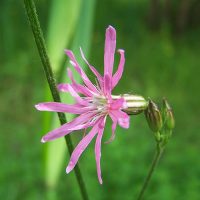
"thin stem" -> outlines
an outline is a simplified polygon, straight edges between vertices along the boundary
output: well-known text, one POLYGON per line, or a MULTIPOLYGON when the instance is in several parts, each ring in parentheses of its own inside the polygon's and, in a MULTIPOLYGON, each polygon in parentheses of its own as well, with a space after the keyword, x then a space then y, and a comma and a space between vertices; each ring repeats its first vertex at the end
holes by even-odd
POLYGON ((158 163, 164 149, 162 146, 161 148, 158 142, 157 144, 156 153, 153 160, 147 176, 146 177, 141 190, 137 199, 137 200, 141 200, 142 199, 145 192, 151 179, 152 175, 155 170, 156 166, 158 163))
MULTIPOLYGON (((61 102, 61 100, 59 94, 57 90, 54 76, 47 52, 43 35, 37 15, 36 8, 33 0, 24 0, 24 3, 29 22, 33 33, 38 50, 43 66, 45 73, 51 92, 53 98, 55 102, 61 102)), ((75 173, 81 193, 82 197, 82 199, 87 200, 89 199, 87 193, 80 169, 79 168, 77 164, 75 168, 75 173)), ((70 137, 69 135, 64 137, 70 154, 71 155, 73 151, 73 145, 70 137)), ((63 124, 67 123, 66 117, 65 117, 64 113, 57 113, 61 124, 63 124)))

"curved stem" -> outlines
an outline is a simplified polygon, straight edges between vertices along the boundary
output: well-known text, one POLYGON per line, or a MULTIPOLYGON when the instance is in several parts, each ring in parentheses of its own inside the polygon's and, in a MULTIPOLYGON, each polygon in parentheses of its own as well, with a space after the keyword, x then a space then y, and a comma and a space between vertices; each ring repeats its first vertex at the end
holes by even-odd
MULTIPOLYGON (((45 73, 51 92, 53 98, 55 102, 60 102, 61 100, 59 94, 57 90, 54 76, 47 52, 43 35, 37 15, 36 8, 33 0, 24 0, 24 3, 29 22, 33 33, 38 50, 43 66, 45 73)), ((80 169, 79 168, 77 164, 75 168, 75 173, 81 193, 82 197, 83 200, 87 200, 89 199, 87 193, 80 169)), ((70 137, 69 135, 64 137, 70 154, 71 155, 73 151, 73 145, 70 137)), ((61 124, 63 124, 67 123, 66 117, 65 117, 64 113, 58 113, 59 120, 61 124)))
POLYGON ((161 148, 158 142, 157 145, 156 153, 153 160, 147 176, 146 177, 141 190, 137 199, 137 200, 141 200, 142 199, 145 192, 151 179, 152 175, 155 170, 156 166, 158 163, 164 149, 162 146, 161 148))

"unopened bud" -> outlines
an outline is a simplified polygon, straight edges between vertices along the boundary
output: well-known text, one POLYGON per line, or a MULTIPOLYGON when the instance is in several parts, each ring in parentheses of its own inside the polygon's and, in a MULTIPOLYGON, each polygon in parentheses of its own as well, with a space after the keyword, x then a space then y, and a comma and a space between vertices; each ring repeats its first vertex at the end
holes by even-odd
POLYGON ((157 132, 161 130, 163 124, 162 119, 161 113, 157 105, 151 100, 149 100, 149 104, 147 109, 145 111, 145 115, 149 126, 153 132, 157 132))
POLYGON ((172 130, 175 126, 175 122, 173 112, 171 107, 165 98, 164 100, 163 98, 163 107, 162 111, 164 123, 165 128, 168 129, 172 130))

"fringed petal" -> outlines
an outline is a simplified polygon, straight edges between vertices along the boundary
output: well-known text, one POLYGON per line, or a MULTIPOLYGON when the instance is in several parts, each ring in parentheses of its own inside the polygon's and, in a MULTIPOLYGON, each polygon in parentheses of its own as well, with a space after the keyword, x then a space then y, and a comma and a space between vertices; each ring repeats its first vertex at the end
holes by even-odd
POLYGON ((105 42, 104 55, 104 75, 109 74, 110 77, 112 77, 113 67, 114 61, 114 57, 116 46, 116 30, 111 26, 109 26, 106 30, 105 42))
POLYGON ((72 169, 73 171, 73 169, 77 163, 79 158, 83 152, 87 147, 91 141, 97 133, 99 128, 98 125, 99 123, 97 122, 91 130, 79 143, 74 150, 72 154, 68 165, 66 169, 66 173, 69 173, 72 169))
POLYGON ((124 98, 123 97, 118 99, 112 101, 112 102, 111 106, 110 106, 112 110, 118 110, 124 108, 122 109, 127 108, 127 104, 124 98))
POLYGON ((109 115, 111 118, 113 122, 112 125, 112 132, 111 136, 108 141, 104 142, 107 144, 112 142, 115 138, 115 132, 118 120, 117 119, 114 115, 110 114, 109 115))
POLYGON ((93 73, 97 78, 100 85, 102 88, 103 78, 97 70, 91 65, 90 64, 85 57, 85 56, 81 48, 80 49, 81 55, 86 64, 87 64, 93 73))
POLYGON ((71 85, 68 85, 68 89, 71 95, 75 98, 76 102, 77 102, 82 105, 87 106, 88 106, 88 101, 87 101, 80 97, 76 91, 75 91, 71 85))
POLYGON ((102 138, 105 125, 105 119, 107 118, 104 118, 100 124, 98 133, 95 145, 95 156, 96 160, 97 172, 98 179, 100 184, 102 184, 103 183, 101 175, 101 167, 100 163, 101 157, 101 142, 102 138))
POLYGON ((68 71, 68 75, 70 79, 72 82, 72 87, 78 92, 86 96, 94 96, 92 95, 96 94, 87 87, 83 85, 77 83, 74 78, 73 75, 72 71, 71 71, 69 67, 67 70, 68 71))
POLYGON ((110 78, 109 74, 106 74, 104 78, 104 94, 107 98, 108 96, 108 98, 111 103, 112 99, 111 94, 112 87, 111 76, 110 78))
POLYGON ((92 110, 90 107, 79 107, 81 106, 76 104, 70 105, 66 104, 57 102, 43 102, 45 103, 40 103, 36 105, 35 106, 37 110, 44 111, 62 112, 65 112, 75 114, 81 114, 89 111, 92 110))
POLYGON ((98 93, 97 89, 96 88, 89 79, 83 70, 79 65, 72 51, 68 50, 65 50, 66 55, 67 54, 71 61, 70 63, 74 66, 75 70, 79 73, 85 84, 89 89, 96 93, 98 93))
MULTIPOLYGON (((73 129, 75 126, 84 124, 92 119, 95 115, 95 113, 91 112, 87 112, 89 113, 85 113, 77 117, 70 122, 63 125, 58 128, 51 131, 50 132, 43 136, 41 142, 45 143, 45 142, 49 141, 62 137, 71 133, 71 132, 75 130, 73 129)), ((89 127, 89 126, 87 123, 85 128, 89 127)))
POLYGON ((118 122, 118 124, 123 128, 127 128, 125 129, 129 128, 129 123, 130 119, 129 115, 128 115, 124 112, 120 110, 111 110, 109 114, 111 113, 113 115, 117 118, 118 122))
POLYGON ((121 78, 124 70, 125 58, 124 54, 124 50, 121 49, 117 51, 120 53, 120 60, 118 68, 116 72, 113 76, 112 81, 112 89, 115 87, 121 78))

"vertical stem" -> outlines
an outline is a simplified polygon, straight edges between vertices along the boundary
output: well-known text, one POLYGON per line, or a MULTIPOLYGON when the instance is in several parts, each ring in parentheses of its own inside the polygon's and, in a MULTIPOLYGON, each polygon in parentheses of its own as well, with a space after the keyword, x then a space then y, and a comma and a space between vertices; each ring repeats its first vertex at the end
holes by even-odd
POLYGON ((158 142, 155 156, 153 160, 147 176, 146 177, 141 190, 137 199, 138 200, 142 200, 144 194, 146 190, 151 179, 153 173, 156 167, 156 166, 158 163, 164 149, 162 148, 164 147, 160 147, 158 142))
MULTIPOLYGON (((47 52, 43 35, 37 15, 36 8, 33 0, 24 0, 24 3, 29 22, 33 33, 38 50, 43 66, 45 73, 51 92, 53 98, 55 102, 61 102, 61 100, 59 94, 57 90, 54 76, 49 59, 47 52)), ((87 200, 89 199, 87 193, 80 169, 79 168, 77 164, 75 168, 75 173, 81 193, 82 197, 83 200, 87 200)), ((70 137, 69 135, 64 137, 70 154, 71 155, 73 151, 73 145, 70 137)), ((65 117, 64 113, 57 113, 61 124, 63 124, 67 123, 66 117, 65 117)))

